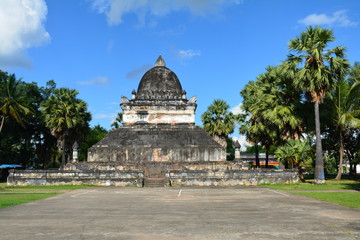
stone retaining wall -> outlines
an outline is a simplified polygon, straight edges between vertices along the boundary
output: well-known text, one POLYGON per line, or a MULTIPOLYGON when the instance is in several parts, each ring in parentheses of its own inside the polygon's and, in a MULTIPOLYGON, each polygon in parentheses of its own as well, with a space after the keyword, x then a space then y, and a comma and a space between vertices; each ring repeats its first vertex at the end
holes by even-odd
MULTIPOLYGON (((65 171, 57 170, 11 170, 8 179, 8 186, 40 185, 68 185, 87 184, 103 186, 133 186, 142 187, 144 179, 144 171, 92 171, 86 170, 82 171, 78 170, 74 171, 69 170, 65 171)), ((243 170, 181 170, 171 170, 165 172, 165 186, 231 186, 254 185, 264 184, 287 183, 294 183, 298 182, 298 176, 296 171, 283 171, 243 170)))
POLYGON ((171 186, 234 186, 267 184, 286 183, 295 183, 299 181, 298 175, 296 171, 278 171, 270 170, 266 171, 262 170, 227 170, 225 171, 170 171, 166 173, 166 178, 168 179, 171 186))
POLYGON ((72 171, 50 170, 10 170, 7 182, 9 186, 44 185, 75 185, 86 184, 104 186, 133 186, 142 187, 143 183, 143 171, 72 171))

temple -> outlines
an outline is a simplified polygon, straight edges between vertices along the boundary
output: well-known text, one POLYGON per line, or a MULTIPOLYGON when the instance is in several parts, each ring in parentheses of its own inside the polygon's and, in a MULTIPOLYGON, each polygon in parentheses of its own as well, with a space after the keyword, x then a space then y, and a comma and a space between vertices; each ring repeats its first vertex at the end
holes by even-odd
POLYGON ((122 101, 120 105, 123 111, 123 126, 112 130, 105 138, 89 149, 88 154, 88 162, 123 164, 160 162, 177 163, 185 162, 214 161, 224 161, 226 158, 225 150, 208 135, 204 130, 199 127, 195 126, 196 97, 192 97, 188 100, 179 80, 175 73, 165 66, 165 62, 160 55, 154 67, 147 71, 142 78, 138 87, 137 92, 133 91, 131 99, 125 97, 121 97, 122 101))
POLYGON ((43 185, 82 184, 149 187, 178 186, 222 186, 255 185, 261 183, 290 182, 297 182, 296 172, 278 172, 246 171, 240 159, 240 146, 237 146, 236 161, 231 162, 227 161, 225 149, 212 139, 202 128, 195 126, 196 96, 188 99, 176 74, 167 67, 161 55, 153 67, 144 74, 139 84, 137 91, 132 91, 130 99, 123 96, 120 106, 123 112, 123 125, 110 131, 102 140, 89 148, 86 162, 77 162, 73 154, 73 163, 68 163, 64 170, 19 170, 10 172, 8 179, 8 185, 43 185))

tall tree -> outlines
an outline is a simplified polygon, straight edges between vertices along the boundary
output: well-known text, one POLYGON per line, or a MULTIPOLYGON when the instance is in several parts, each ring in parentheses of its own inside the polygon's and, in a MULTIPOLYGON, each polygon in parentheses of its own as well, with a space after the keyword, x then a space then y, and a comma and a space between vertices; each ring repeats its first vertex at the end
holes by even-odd
POLYGON ((305 92, 310 101, 314 103, 316 142, 316 162, 314 179, 317 184, 325 183, 324 166, 321 137, 319 110, 319 106, 322 102, 326 93, 334 87, 334 83, 337 75, 341 75, 345 73, 349 64, 344 58, 344 47, 336 47, 332 49, 327 49, 328 44, 334 40, 333 31, 316 26, 317 27, 309 27, 297 37, 289 42, 289 49, 291 53, 288 57, 288 60, 284 63, 283 68, 288 75, 294 79, 294 85, 298 88, 305 92))
POLYGON ((235 126, 236 117, 233 113, 228 110, 230 106, 223 100, 216 99, 208 108, 206 112, 201 116, 204 128, 204 130, 212 136, 222 147, 226 148, 227 144, 226 140, 229 134, 233 133, 235 126))
POLYGON ((360 109, 359 105, 360 91, 360 80, 356 79, 351 86, 349 80, 342 77, 336 82, 336 87, 334 92, 330 95, 333 105, 334 117, 333 119, 339 135, 339 164, 338 173, 336 179, 340 180, 342 175, 343 169, 344 143, 344 139, 347 134, 352 134, 350 130, 354 128, 360 128, 360 109))
POLYGON ((88 122, 91 120, 91 116, 89 112, 87 112, 87 107, 86 103, 82 100, 77 98, 78 91, 71 89, 65 88, 55 89, 53 96, 52 94, 41 106, 43 114, 44 112, 46 126, 50 129, 52 134, 61 141, 62 157, 61 168, 64 168, 66 161, 66 151, 72 145, 67 144, 68 138, 70 139, 75 137, 80 134, 78 130, 88 126, 88 122))
POLYGON ((0 125, 0 134, 3 127, 6 119, 9 118, 13 119, 22 126, 25 126, 24 120, 24 116, 32 112, 30 108, 24 104, 24 96, 21 96, 19 90, 19 86, 21 83, 21 79, 17 80, 14 74, 8 75, 7 73, 1 72, 1 79, 0 79, 3 84, 4 90, 0 97, 0 116, 1 120, 0 125))
POLYGON ((255 144, 258 141, 266 150, 266 164, 268 161, 268 156, 271 145, 275 144, 277 145, 281 144, 288 139, 299 139, 302 132, 302 121, 298 113, 298 109, 300 94, 293 86, 290 79, 280 72, 278 67, 267 67, 266 72, 258 76, 256 81, 250 81, 240 93, 243 98, 243 109, 249 121, 240 128, 241 133, 247 135, 247 140, 255 144))

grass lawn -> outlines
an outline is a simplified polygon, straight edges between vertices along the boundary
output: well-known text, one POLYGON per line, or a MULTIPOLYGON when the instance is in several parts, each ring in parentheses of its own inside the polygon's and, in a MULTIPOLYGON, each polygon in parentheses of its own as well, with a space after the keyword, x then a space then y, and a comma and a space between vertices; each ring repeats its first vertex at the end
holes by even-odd
POLYGON ((80 185, 58 186, 22 186, 10 187, 5 184, 7 183, 0 183, 0 208, 21 204, 50 197, 66 192, 77 189, 83 188, 88 186, 84 185, 80 185))
POLYGON ((360 209, 360 192, 298 192, 296 194, 313 198, 320 200, 337 204, 353 208, 357 208, 360 209))
POLYGON ((314 180, 308 180, 304 183, 291 184, 287 184, 265 185, 270 188, 304 196, 310 197, 321 200, 353 208, 360 208, 360 181, 350 180, 327 180, 325 184, 314 184, 314 180))
POLYGON ((46 198, 59 194, 60 193, 0 193, 0 208, 2 208, 12 206, 29 202, 46 198))

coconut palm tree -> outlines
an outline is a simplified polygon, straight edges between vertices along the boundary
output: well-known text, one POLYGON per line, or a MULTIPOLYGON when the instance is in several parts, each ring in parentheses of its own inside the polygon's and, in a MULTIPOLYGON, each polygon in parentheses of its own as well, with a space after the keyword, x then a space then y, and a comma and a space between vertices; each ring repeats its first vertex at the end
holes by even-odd
POLYGON ((353 82, 355 83, 350 86, 347 79, 341 78, 337 81, 335 90, 330 97, 332 101, 334 109, 334 123, 337 128, 339 136, 339 153, 340 153, 338 173, 337 174, 336 179, 340 180, 342 175, 342 170, 344 150, 344 138, 351 128, 360 128, 360 110, 357 99, 359 99, 360 87, 360 81, 353 82))
POLYGON ((42 103, 41 108, 43 113, 46 126, 50 129, 52 134, 61 142, 62 155, 61 168, 65 166, 66 162, 67 138, 70 137, 74 138, 74 135, 78 134, 76 130, 83 128, 87 125, 91 118, 90 113, 87 112, 87 106, 85 102, 77 98, 78 91, 71 89, 65 88, 55 89, 53 96, 52 94, 47 100, 42 103))
POLYGON ((233 133, 235 126, 236 117, 238 117, 228 110, 230 106, 223 100, 216 99, 208 108, 206 112, 201 116, 203 124, 204 130, 212 136, 222 147, 226 148, 227 143, 226 140, 229 134, 233 133))
POLYGON ((5 73, 3 73, 1 79, 3 81, 3 85, 5 89, 3 96, 0 96, 0 116, 1 120, 0 127, 0 134, 5 123, 5 119, 10 118, 14 119, 18 123, 23 127, 25 127, 25 121, 23 117, 28 114, 32 113, 32 111, 29 107, 22 103, 22 98, 19 92, 19 86, 21 83, 21 79, 17 80, 16 79, 14 74, 8 75, 5 73))
POLYGON ((320 126, 319 107, 328 91, 332 89, 337 76, 345 73, 349 64, 344 58, 344 47, 336 47, 332 49, 326 49, 329 43, 334 41, 333 31, 316 26, 317 27, 309 27, 297 37, 289 42, 289 49, 292 53, 288 56, 288 60, 283 65, 284 72, 294 79, 294 86, 302 90, 314 105, 315 119, 316 145, 315 183, 320 184, 325 183, 324 168, 324 163, 322 149, 320 126))

